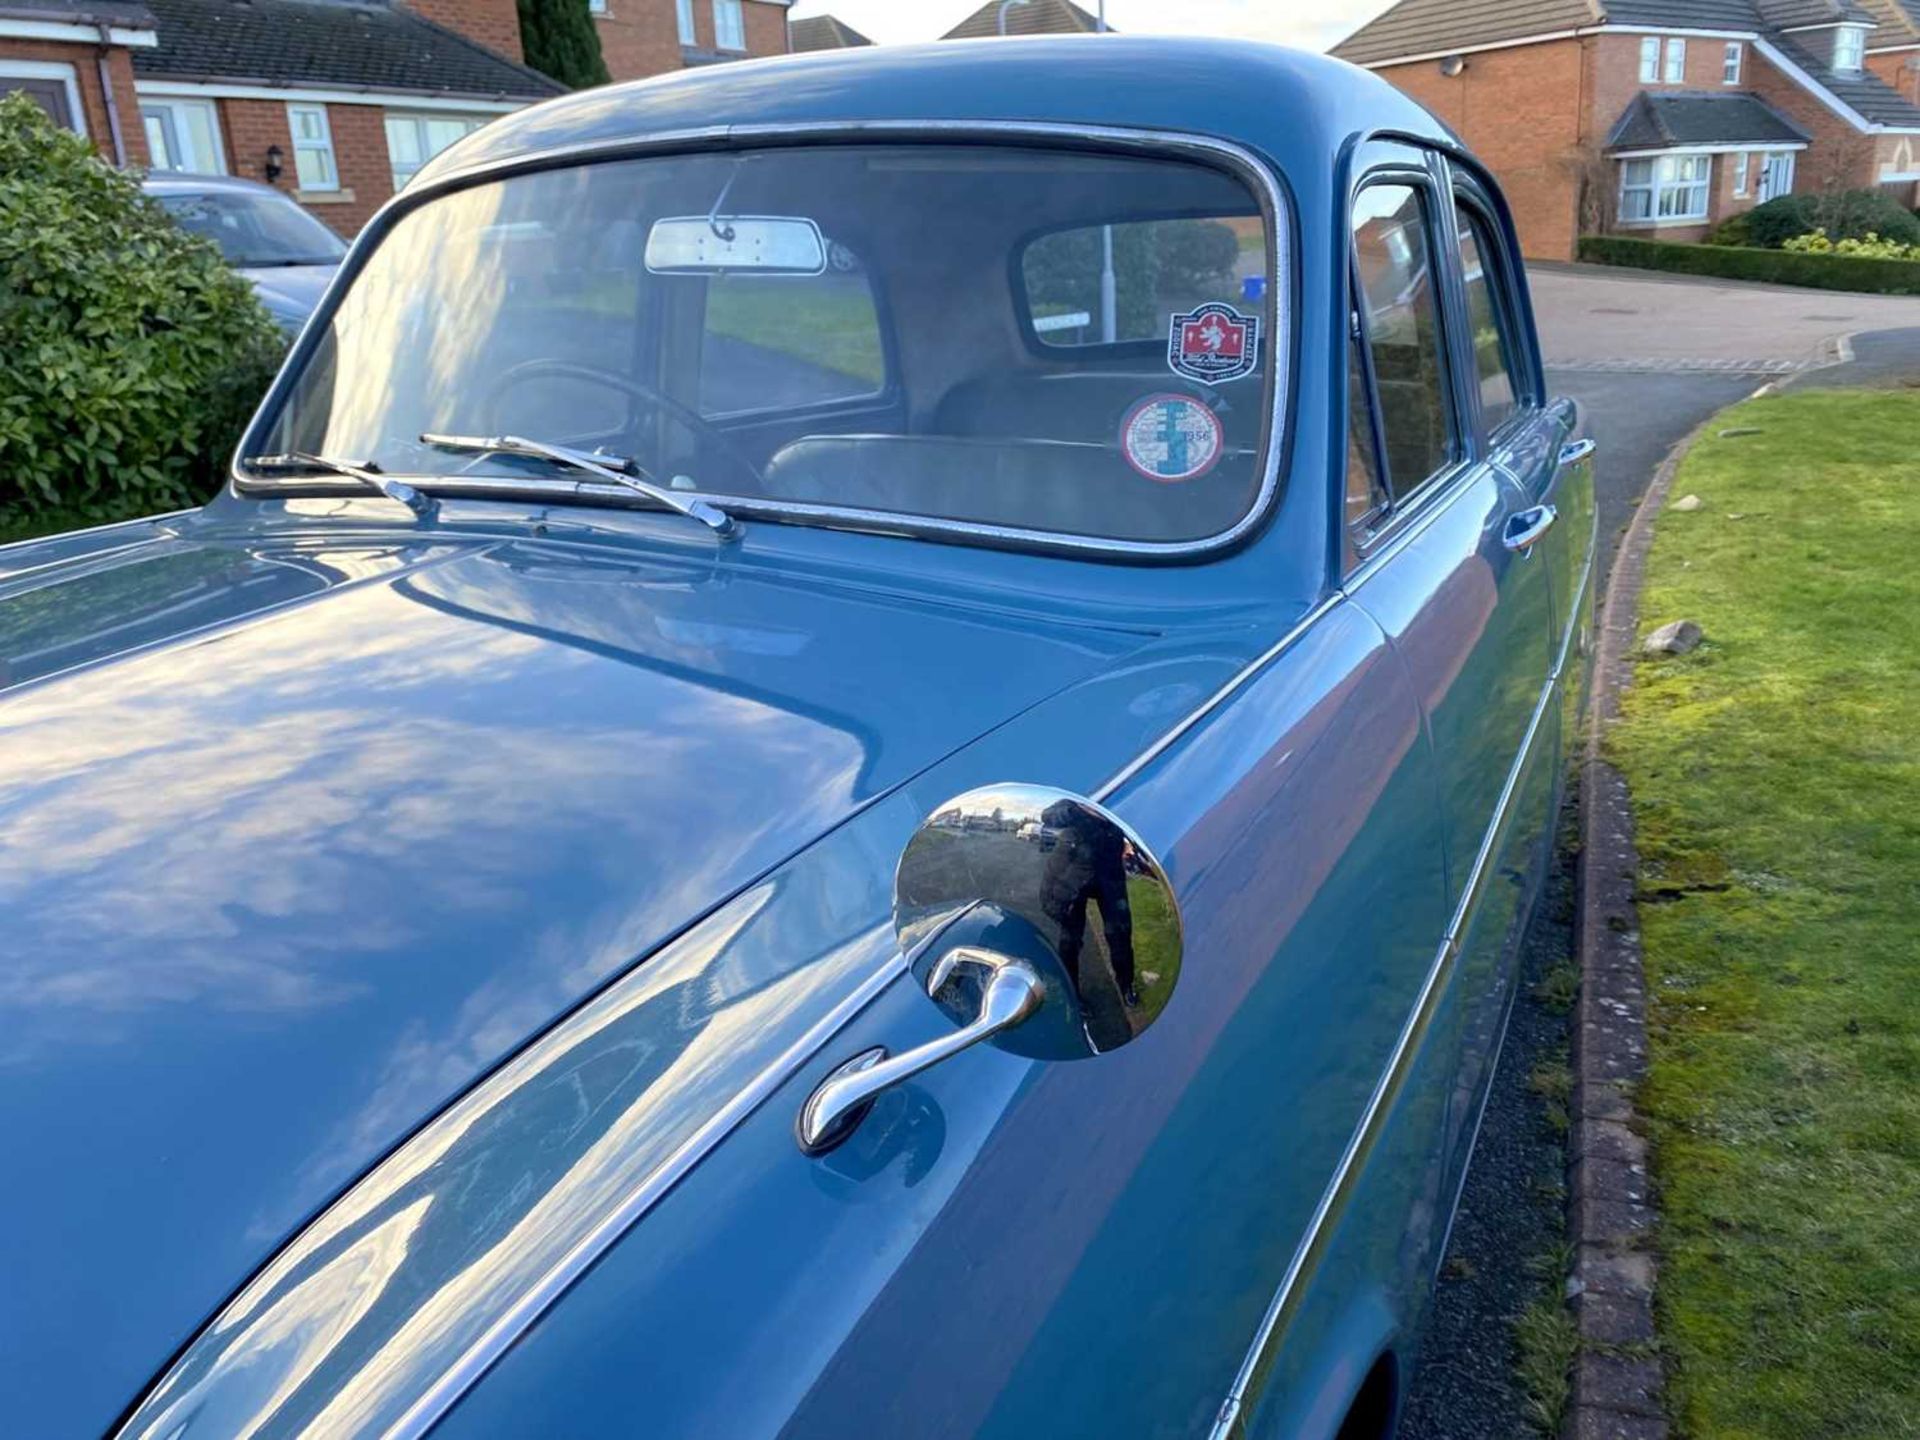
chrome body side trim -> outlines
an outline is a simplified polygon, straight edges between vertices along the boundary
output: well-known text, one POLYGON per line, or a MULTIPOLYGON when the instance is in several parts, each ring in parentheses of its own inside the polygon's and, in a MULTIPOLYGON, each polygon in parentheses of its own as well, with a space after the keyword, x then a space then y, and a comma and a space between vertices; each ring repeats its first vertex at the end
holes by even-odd
MULTIPOLYGON (((279 413, 353 279, 397 219, 447 193, 544 169, 704 147, 727 148, 814 141, 1000 141, 1025 138, 1065 146, 1072 142, 1154 156, 1187 158, 1231 171, 1247 184, 1261 205, 1271 240, 1269 263, 1280 343, 1272 344, 1264 467, 1258 491, 1244 515, 1223 532, 1189 541, 1105 539, 883 511, 692 491, 738 515, 769 521, 821 524, 903 536, 958 539, 991 546, 1082 557, 1143 561, 1193 559, 1232 547, 1255 532, 1274 508, 1290 449, 1298 284, 1293 257, 1293 209, 1282 181, 1267 163, 1241 144, 1193 133, 1043 122, 926 120, 824 122, 793 126, 766 124, 710 127, 563 147, 460 170, 388 202, 365 227, 250 422, 230 467, 230 487, 241 495, 332 493, 345 489, 338 481, 267 479, 245 470, 241 457, 261 451, 264 431, 279 413)), ((481 489, 472 479, 413 474, 399 477, 434 493, 499 494, 522 498, 565 496, 609 499, 623 492, 565 481, 517 480, 481 489)))
POLYGON ((425 1434, 548 1308, 711 1151, 907 968, 907 957, 895 952, 715 1112, 712 1117, 630 1193, 487 1329, 382 1435, 382 1440, 412 1440, 425 1434))
POLYGON ((1256 1395, 1275 1354, 1278 1340, 1304 1292, 1302 1284, 1320 1258, 1329 1239, 1331 1223, 1344 1205, 1402 1087, 1459 954, 1465 925, 1492 872, 1492 861, 1508 827, 1513 800, 1534 756, 1542 721, 1550 712, 1558 686, 1551 682, 1544 686, 1531 716, 1521 750, 1503 785, 1494 820, 1486 832, 1442 941, 1393 1050, 1257 1330, 1209 1434, 1209 1440, 1244 1440, 1248 1402, 1256 1395))

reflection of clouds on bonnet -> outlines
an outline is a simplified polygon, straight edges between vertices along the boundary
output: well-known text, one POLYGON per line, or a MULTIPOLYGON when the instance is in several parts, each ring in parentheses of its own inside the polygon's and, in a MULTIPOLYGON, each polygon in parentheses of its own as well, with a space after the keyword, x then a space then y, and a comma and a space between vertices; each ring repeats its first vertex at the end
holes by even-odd
MULTIPOLYGON (((446 619, 379 588, 288 611, 221 637, 16 694, 4 708, 7 758, 0 785, 7 862, 0 869, 0 902, 16 932, 58 939, 13 956, 0 975, 0 1005, 69 1006, 101 1012, 200 999, 238 1010, 336 1005, 365 987, 336 962, 358 952, 400 952, 454 910, 476 917, 522 911, 588 812, 597 818, 591 849, 570 859, 608 875, 631 872, 641 890, 677 837, 674 811, 613 800, 663 792, 751 729, 750 745, 831 787, 830 770, 851 766, 850 745, 799 744, 782 712, 696 685, 672 686, 672 704, 636 717, 591 654, 497 627, 446 619)), ((709 804, 738 811, 718 833, 736 854, 776 821, 722 792, 709 804)), ((601 942, 616 949, 642 939, 616 926, 601 942)), ((697 894, 672 899, 697 908, 711 880, 694 876, 697 894)))

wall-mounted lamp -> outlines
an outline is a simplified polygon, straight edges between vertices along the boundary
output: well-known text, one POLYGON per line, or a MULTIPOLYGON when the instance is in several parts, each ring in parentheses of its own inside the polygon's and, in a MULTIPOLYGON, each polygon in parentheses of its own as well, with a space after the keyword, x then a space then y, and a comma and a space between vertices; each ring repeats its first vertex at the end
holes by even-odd
POLYGON ((264 176, 269 183, 276 181, 284 172, 284 150, 274 143, 267 148, 263 170, 264 176))
POLYGON ((1453 78, 1459 76, 1467 67, 1466 57, 1457 54, 1448 56, 1442 59, 1439 66, 1440 72, 1444 77, 1453 78))

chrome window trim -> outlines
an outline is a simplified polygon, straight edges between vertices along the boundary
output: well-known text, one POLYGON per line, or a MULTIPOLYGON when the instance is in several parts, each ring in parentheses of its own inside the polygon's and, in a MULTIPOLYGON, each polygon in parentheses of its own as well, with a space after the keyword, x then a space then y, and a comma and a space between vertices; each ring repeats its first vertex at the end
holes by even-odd
POLYGON ((1467 920, 1493 872, 1492 860, 1510 824, 1514 798, 1534 759, 1542 721, 1551 713, 1559 688, 1557 680, 1548 680, 1540 692, 1519 753, 1503 785, 1495 815, 1483 839, 1438 950, 1388 1060, 1258 1327, 1209 1433, 1209 1440, 1246 1440, 1249 1401, 1257 1400, 1266 1374, 1277 1354, 1277 1342, 1304 1294, 1302 1280, 1310 1277, 1328 1242, 1331 1224, 1341 1211, 1403 1085, 1459 955, 1467 920))
MULTIPOLYGON (((1283 178, 1252 150, 1233 142, 1193 132, 1009 120, 921 120, 917 121, 851 121, 706 127, 562 146, 464 167, 397 195, 377 212, 350 249, 336 280, 304 329, 250 422, 229 467, 230 488, 242 496, 364 492, 364 488, 315 477, 262 478, 243 469, 241 456, 260 452, 266 428, 278 416, 353 280, 397 220, 437 198, 473 186, 566 166, 710 148, 746 148, 775 144, 931 141, 945 144, 1026 139, 1064 149, 1089 148, 1204 163, 1237 175, 1260 204, 1269 236, 1268 275, 1278 333, 1269 347, 1269 390, 1263 444, 1266 461, 1256 494, 1237 522, 1214 535, 1176 542, 1102 538, 969 521, 705 492, 698 494, 746 518, 966 542, 1082 558, 1145 561, 1190 561, 1230 549, 1256 532, 1274 510, 1290 453, 1300 282, 1295 270, 1294 226, 1297 218, 1283 178)), ((527 499, 558 495, 604 497, 571 481, 520 479, 493 493, 527 499)), ((432 493, 450 493, 446 476, 401 475, 432 493)))

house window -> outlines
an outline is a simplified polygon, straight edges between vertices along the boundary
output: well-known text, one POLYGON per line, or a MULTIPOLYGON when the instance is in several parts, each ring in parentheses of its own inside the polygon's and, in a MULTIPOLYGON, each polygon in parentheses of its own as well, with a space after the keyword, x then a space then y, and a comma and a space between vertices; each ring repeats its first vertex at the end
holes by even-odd
POLYGON ((1833 68, 1838 72, 1857 73, 1863 69, 1866 31, 1860 26, 1842 26, 1835 30, 1833 57, 1833 68))
POLYGON ((1747 195, 1749 186, 1749 156, 1745 151, 1734 156, 1733 195, 1743 198, 1747 195))
POLYGON ((607 0, 589 0, 588 7, 590 14, 603 15, 607 13, 607 0))
POLYGON ((744 51, 746 46, 742 8, 742 0, 713 0, 713 14, 716 48, 721 50, 744 51))
POLYGON ((326 108, 322 105, 289 104, 288 111, 298 188, 305 191, 332 191, 339 189, 339 180, 326 108))
POLYGON ((1650 157, 1623 162, 1619 215, 1622 223, 1662 223, 1704 219, 1707 215, 1711 156, 1702 155, 1650 157))
POLYGON ((388 111, 383 119, 394 190, 402 189, 429 160, 456 141, 487 123, 486 117, 388 111))
POLYGON ((694 47, 696 43, 693 0, 677 0, 676 11, 678 40, 683 47, 694 47))
POLYGON ((58 125, 82 135, 87 133, 74 66, 61 62, 15 60, 0 55, 0 97, 22 92, 58 125))
POLYGON ((1668 38, 1665 43, 1663 82, 1669 84, 1678 84, 1684 82, 1685 74, 1686 40, 1682 38, 1668 38))
POLYGON ((215 107, 211 101, 182 99, 145 99, 138 105, 150 155, 151 170, 158 172, 209 174, 226 174, 215 107))
POLYGON ((1659 77, 1660 39, 1654 36, 1642 37, 1640 44, 1640 54, 1639 77, 1641 84, 1655 84, 1659 77))
POLYGON ((1725 44, 1723 60, 1723 85, 1739 85, 1741 78, 1744 46, 1738 41, 1725 44))

